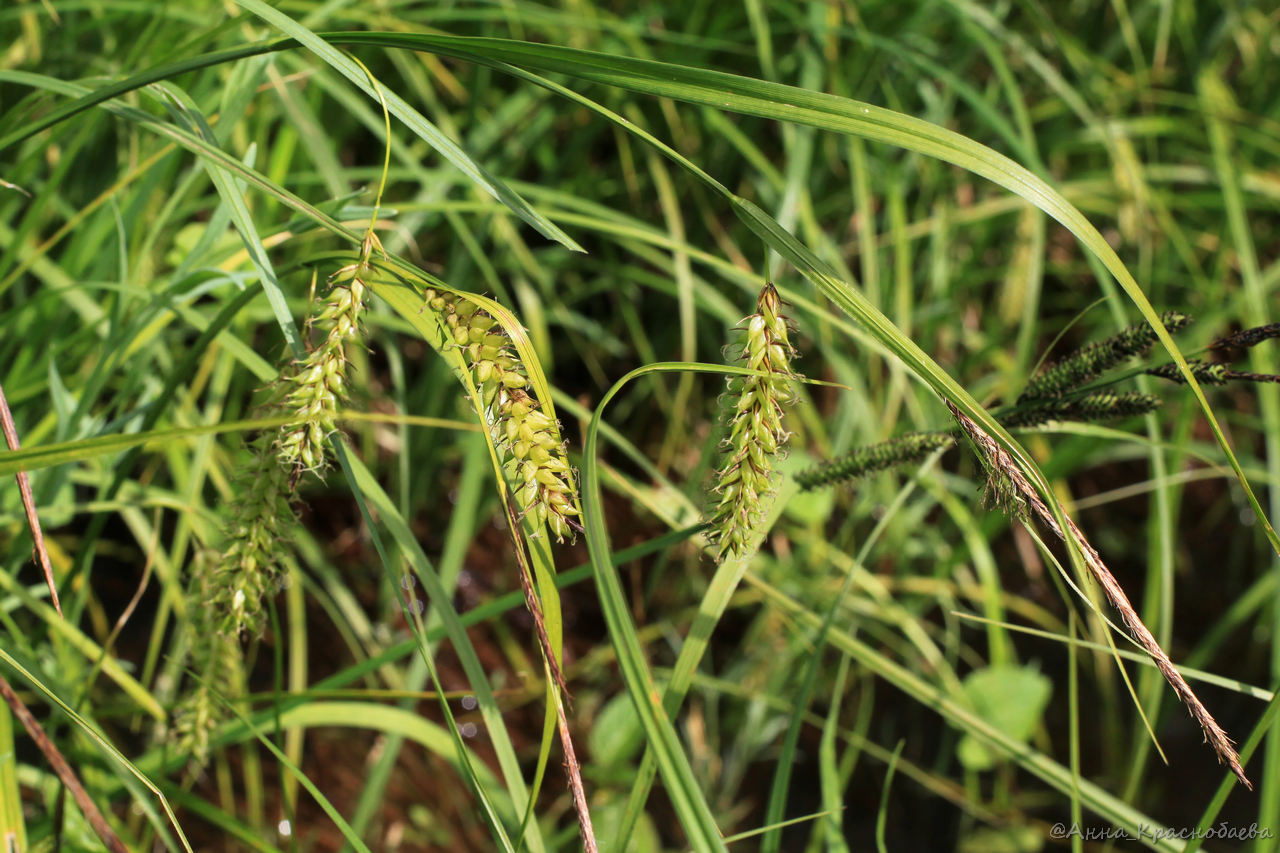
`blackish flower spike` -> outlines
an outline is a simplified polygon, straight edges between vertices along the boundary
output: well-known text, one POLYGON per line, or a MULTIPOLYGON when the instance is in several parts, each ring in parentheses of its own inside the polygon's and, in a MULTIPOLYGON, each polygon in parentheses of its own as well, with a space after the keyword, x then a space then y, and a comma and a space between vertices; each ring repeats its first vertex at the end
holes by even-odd
MULTIPOLYGON (((1018 399, 1019 403, 1061 396, 1095 378, 1128 358, 1145 354, 1157 340, 1155 329, 1144 323, 1128 327, 1116 335, 1080 349, 1032 379, 1018 399)), ((1184 328, 1192 322, 1192 317, 1170 310, 1161 316, 1162 322, 1171 333, 1184 328)))
POLYGON ((909 434, 875 444, 858 448, 842 457, 813 467, 796 476, 796 481, 805 491, 841 482, 855 480, 875 472, 902 464, 920 461, 936 450, 951 446, 955 440, 953 436, 944 432, 924 432, 909 434))
POLYGON ((1216 340, 1208 346, 1212 349, 1239 349, 1250 348, 1266 340, 1280 337, 1280 323, 1272 323, 1243 330, 1216 340))

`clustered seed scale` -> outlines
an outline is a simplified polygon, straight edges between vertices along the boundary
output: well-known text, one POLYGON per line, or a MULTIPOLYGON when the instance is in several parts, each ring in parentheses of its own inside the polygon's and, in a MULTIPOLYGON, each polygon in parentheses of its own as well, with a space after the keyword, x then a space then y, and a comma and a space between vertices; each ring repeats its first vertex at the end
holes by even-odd
POLYGON ((480 397, 480 404, 493 440, 502 455, 507 472, 519 483, 514 496, 522 514, 531 518, 535 529, 546 524, 558 541, 574 537, 577 529, 576 479, 568 462, 558 423, 540 409, 539 401, 530 393, 527 372, 510 339, 497 321, 472 301, 447 292, 428 289, 425 304, 443 320, 453 345, 461 349, 480 397))
POLYGON ((782 425, 783 405, 794 400, 792 381, 795 377, 789 363, 795 352, 789 341, 787 319, 780 313, 781 299, 772 284, 766 284, 759 295, 756 313, 746 318, 741 325, 745 335, 740 358, 756 375, 737 376, 730 380, 725 416, 729 419, 728 435, 723 444, 727 458, 719 473, 715 491, 720 497, 711 517, 710 535, 717 544, 717 559, 736 556, 744 550, 751 533, 760 523, 760 500, 774 489, 773 463, 791 436, 782 425))

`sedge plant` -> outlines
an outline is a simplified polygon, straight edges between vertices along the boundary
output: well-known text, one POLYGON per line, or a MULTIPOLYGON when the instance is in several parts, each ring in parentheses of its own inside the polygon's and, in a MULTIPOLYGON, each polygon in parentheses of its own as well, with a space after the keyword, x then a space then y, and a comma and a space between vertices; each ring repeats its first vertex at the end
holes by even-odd
MULTIPOLYGON (((592 835, 610 849, 1039 849, 1055 825, 1136 836, 1151 849, 1194 850, 1194 829, 1280 824, 1280 757, 1274 711, 1280 409, 1274 360, 1276 69, 1265 11, 1146 0, 1044 4, 657 5, 652 8, 337 4, 14 3, 0 10, 0 378, 22 445, 0 457, 0 475, 28 474, 62 614, 35 564, 20 490, 0 491, 5 675, 127 848, 580 850, 592 835), (1174 675, 1214 713, 1256 794, 1216 764, 1174 675), (1100 297, 1077 337, 1097 343, 1038 372, 1051 330, 1100 297), (1114 626, 1094 584, 1101 564, 1131 604, 1114 626), (971 484, 991 475, 1012 514, 982 512, 971 484), (1202 351, 1182 343, 1203 328, 1230 331, 1202 351), (753 274, 763 246, 778 284, 753 274), (1139 649, 1121 623, 1147 626, 1139 649)), ((23 732, 0 718, 0 831, 33 847, 99 843, 23 732)))

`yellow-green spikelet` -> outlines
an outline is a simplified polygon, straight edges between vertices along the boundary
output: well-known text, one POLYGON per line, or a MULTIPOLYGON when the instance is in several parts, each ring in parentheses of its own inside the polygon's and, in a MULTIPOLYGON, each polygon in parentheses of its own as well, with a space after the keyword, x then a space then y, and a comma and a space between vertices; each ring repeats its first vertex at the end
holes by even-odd
POLYGON ((279 407, 293 416, 293 422, 282 427, 277 452, 282 465, 292 473, 294 484, 303 471, 319 471, 326 463, 325 442, 338 428, 339 409, 346 397, 347 346, 359 345, 366 290, 365 278, 370 270, 370 258, 375 248, 381 252, 381 243, 371 231, 365 238, 358 261, 336 271, 330 278, 331 289, 320 311, 313 322, 326 331, 324 339, 282 378, 285 395, 279 407))
POLYGON ((242 638, 260 635, 267 618, 263 600, 279 579, 292 527, 296 523, 288 471, 278 463, 273 433, 264 433, 253 442, 250 463, 238 471, 232 485, 237 499, 231 506, 220 550, 198 560, 187 593, 190 668, 200 676, 178 703, 174 716, 173 737, 180 751, 202 766, 207 761, 210 734, 227 715, 214 693, 238 690, 242 676, 242 638))
POLYGON ((509 338, 497 321, 475 303, 447 292, 427 290, 426 305, 442 317, 453 345, 461 348, 481 399, 480 403, 493 440, 502 455, 503 464, 516 481, 515 499, 522 513, 531 517, 535 528, 545 523, 560 542, 573 535, 578 526, 575 475, 568 463, 557 422, 540 410, 539 401, 527 391, 529 383, 526 371, 509 338))
POLYGON ((790 344, 786 318, 780 313, 781 299, 772 284, 766 284, 758 297, 757 312, 744 320, 745 340, 740 356, 746 367, 759 373, 755 375, 736 377, 730 381, 726 415, 729 420, 729 434, 723 444, 727 458, 719 473, 715 491, 720 497, 712 515, 709 535, 717 544, 717 560, 742 553, 750 535, 761 522, 759 502, 774 489, 773 463, 791 436, 783 426, 783 405, 793 400, 791 359, 795 353, 790 344))

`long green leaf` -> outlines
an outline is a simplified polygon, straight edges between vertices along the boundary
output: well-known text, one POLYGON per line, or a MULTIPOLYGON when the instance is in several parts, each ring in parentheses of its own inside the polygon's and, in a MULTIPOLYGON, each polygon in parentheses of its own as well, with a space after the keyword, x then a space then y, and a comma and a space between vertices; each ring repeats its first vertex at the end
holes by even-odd
MULTIPOLYGON (((186 851, 192 850, 175 816, 168 800, 156 785, 127 758, 96 728, 72 708, 58 695, 5 650, 0 649, 0 660, 12 668, 70 718, 84 735, 108 757, 122 766, 127 774, 147 789, 158 801, 186 851)), ((153 819, 157 820, 149 803, 139 802, 153 819)))
MULTIPOLYGON (((424 50, 488 64, 499 63, 545 72, 554 72, 631 91, 876 140, 934 157, 980 175, 1024 198, 1069 229, 1112 274, 1153 329, 1185 378, 1274 549, 1280 554, 1280 539, 1270 524, 1201 389, 1188 369, 1186 361, 1136 280, 1096 227, 1074 206, 1044 180, 1006 156, 957 133, 912 116, 842 97, 722 72, 556 46, 508 40, 417 34, 329 34, 324 36, 336 42, 424 50)), ((1029 459, 982 409, 880 313, 822 265, 774 221, 747 200, 732 199, 741 218, 830 297, 899 354, 908 365, 1008 449, 1057 512, 1061 512, 1029 459)))
MULTIPOLYGON (((667 371, 699 371, 732 375, 750 373, 742 368, 679 362, 652 364, 632 371, 614 384, 595 409, 585 437, 582 467, 582 486, 585 535, 602 609, 626 685, 647 737, 647 741, 682 826, 695 850, 725 850, 723 838, 676 735, 670 716, 674 709, 667 707, 650 673, 619 578, 612 564, 610 543, 603 513, 598 445, 604 411, 609 403, 631 379, 667 371)), ((728 589, 737 583, 739 567, 730 566, 720 583, 728 589)), ((671 691, 672 705, 677 706, 681 690, 671 691)), ((692 671, 692 656, 682 657, 683 664, 692 671)), ((716 619, 718 613, 707 613, 705 618, 716 619)))

